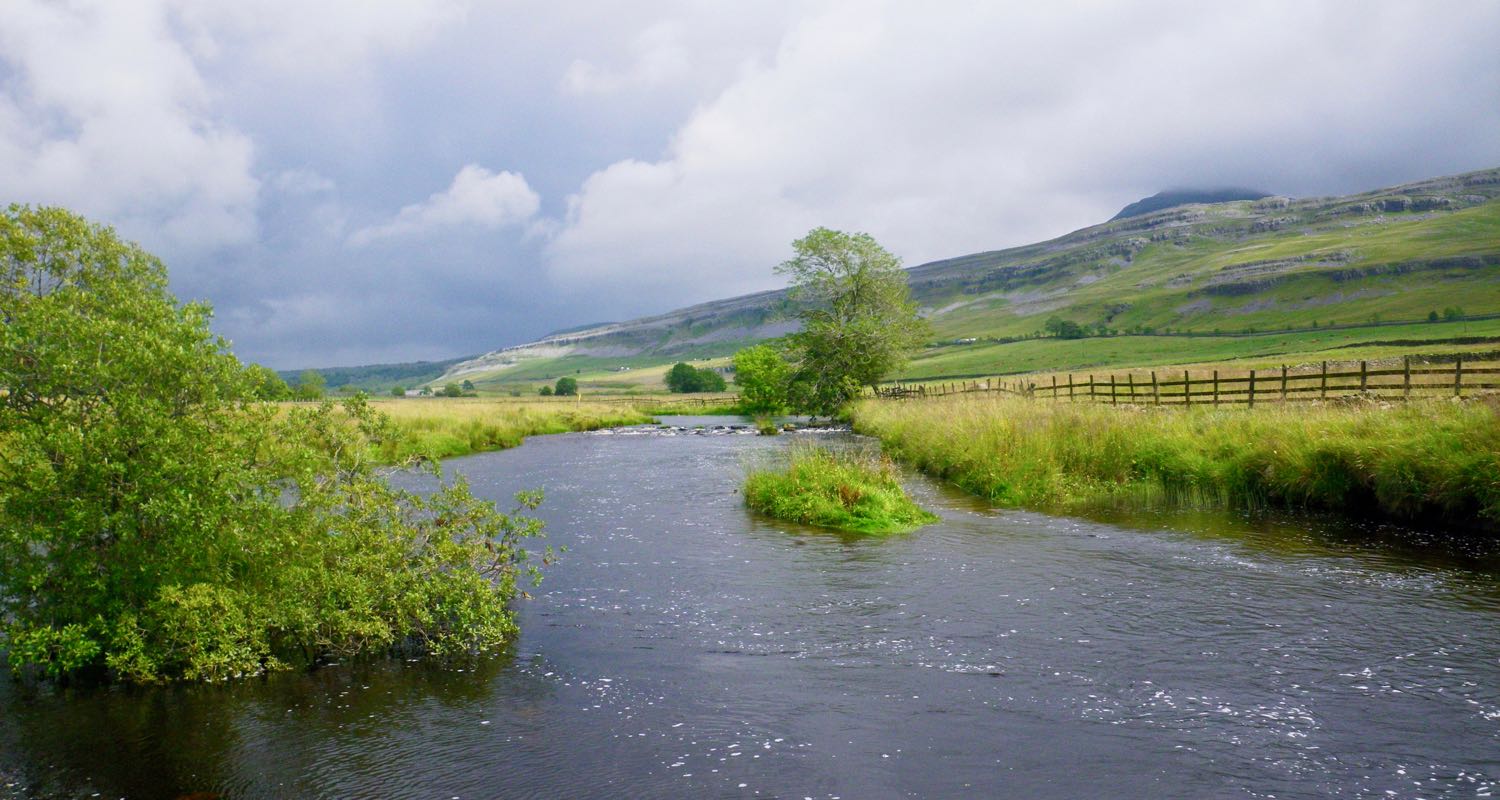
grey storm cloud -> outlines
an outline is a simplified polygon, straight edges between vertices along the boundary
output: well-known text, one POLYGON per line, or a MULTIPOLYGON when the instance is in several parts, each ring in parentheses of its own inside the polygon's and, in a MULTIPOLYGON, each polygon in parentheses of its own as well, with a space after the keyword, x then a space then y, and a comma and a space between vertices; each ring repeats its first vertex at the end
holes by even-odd
POLYGON ((1290 195, 1333 194, 1500 164, 1500 5, 1492 2, 1034 3, 645 3, 521 9, 455 1, 239 2, 10 0, 0 23, 0 201, 64 205, 115 226, 167 259, 178 295, 212 301, 218 327, 243 357, 281 367, 435 358, 485 351, 578 323, 619 319, 778 284, 770 267, 787 256, 789 242, 815 225, 868 231, 910 263, 1039 240, 1106 219, 1126 203, 1169 186, 1244 185, 1290 195))

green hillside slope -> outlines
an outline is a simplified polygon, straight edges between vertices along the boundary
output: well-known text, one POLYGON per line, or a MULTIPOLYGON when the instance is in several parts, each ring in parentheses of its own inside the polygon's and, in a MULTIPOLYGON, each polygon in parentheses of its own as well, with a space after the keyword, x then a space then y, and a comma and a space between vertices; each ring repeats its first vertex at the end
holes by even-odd
MULTIPOLYGON (((934 325, 935 342, 910 368, 908 376, 975 375, 1120 363, 1177 363, 1307 352, 1396 339, 1436 346, 1482 347, 1500 331, 1500 324, 1474 319, 1500 313, 1500 168, 1336 198, 1291 199, 1282 197, 1177 206, 1095 225, 1047 242, 919 265, 908 270, 914 295, 934 325), (1098 338, 1064 340, 1036 338, 1052 317, 1077 323, 1098 338), (1396 332, 1392 324, 1424 322, 1432 314, 1466 317, 1461 324, 1438 322, 1396 332)), ((724 355, 747 343, 789 331, 784 293, 769 292, 705 304, 645 319, 578 330, 457 364, 439 381, 468 376, 484 387, 546 375, 595 373, 603 388, 623 390, 632 386, 625 368, 724 355)))

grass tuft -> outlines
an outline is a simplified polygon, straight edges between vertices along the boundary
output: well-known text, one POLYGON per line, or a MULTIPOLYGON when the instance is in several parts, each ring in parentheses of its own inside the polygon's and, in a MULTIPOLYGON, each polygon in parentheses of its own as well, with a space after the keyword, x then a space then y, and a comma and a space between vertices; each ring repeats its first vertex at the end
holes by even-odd
POLYGON ((793 446, 786 470, 756 469, 747 476, 743 489, 747 506, 756 511, 783 520, 865 534, 888 534, 905 532, 938 521, 938 517, 917 506, 906 494, 899 481, 899 470, 888 458, 842 450, 837 451, 815 446, 793 446))

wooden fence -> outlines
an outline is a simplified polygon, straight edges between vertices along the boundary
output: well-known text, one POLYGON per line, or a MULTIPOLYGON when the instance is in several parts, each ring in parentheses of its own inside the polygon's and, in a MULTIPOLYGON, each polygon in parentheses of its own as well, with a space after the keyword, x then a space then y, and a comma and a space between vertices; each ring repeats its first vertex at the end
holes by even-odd
POLYGON ((1216 369, 1134 371, 1119 373, 1062 374, 1009 380, 993 379, 880 387, 875 395, 882 398, 934 397, 973 392, 998 392, 1060 402, 1090 402, 1114 404, 1173 405, 1249 405, 1270 402, 1316 401, 1352 397, 1394 401, 1438 397, 1464 397, 1500 389, 1500 362, 1464 362, 1460 356, 1450 367, 1403 359, 1399 366, 1371 365, 1366 361, 1358 361, 1358 368, 1340 366, 1331 370, 1327 361, 1313 367, 1244 370, 1216 369))

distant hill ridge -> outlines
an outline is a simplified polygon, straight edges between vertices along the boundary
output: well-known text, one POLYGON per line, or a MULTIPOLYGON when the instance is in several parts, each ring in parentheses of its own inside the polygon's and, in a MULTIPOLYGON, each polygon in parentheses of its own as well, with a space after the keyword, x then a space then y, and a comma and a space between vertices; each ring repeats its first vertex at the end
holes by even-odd
MULTIPOLYGON (((1451 305, 1476 313, 1500 312, 1500 169, 1488 169, 1338 197, 1292 199, 1235 188, 1196 193, 1165 192, 1129 205, 1113 219, 1045 242, 924 263, 907 269, 913 292, 941 341, 974 338, 1002 339, 1034 334, 1050 315, 1120 331, 1265 329, 1360 320, 1414 318, 1451 305), (1223 196, 1224 191, 1240 199, 1198 202, 1223 196)), ((729 354, 749 343, 779 336, 794 329, 784 289, 708 302, 635 320, 587 326, 495 351, 453 365, 436 383, 469 377, 480 385, 583 368, 609 369, 729 354)))
POLYGON ((1250 189, 1225 187, 1227 188, 1196 189, 1186 188, 1167 190, 1129 204, 1114 216, 1110 221, 1133 217, 1177 206, 1200 203, 1217 203, 1244 200, 1257 200, 1270 196, 1270 193, 1250 189))

